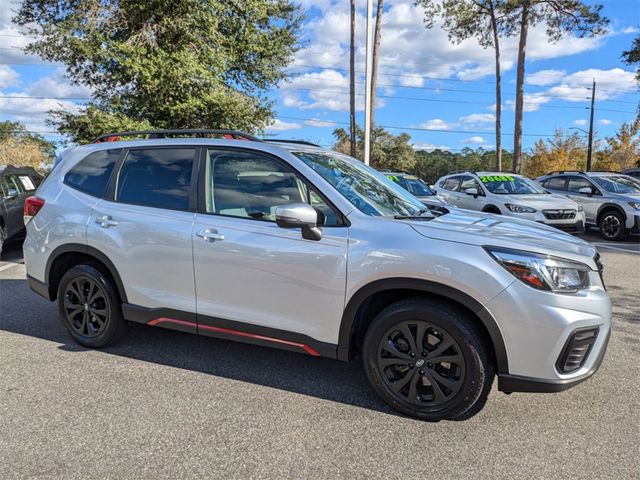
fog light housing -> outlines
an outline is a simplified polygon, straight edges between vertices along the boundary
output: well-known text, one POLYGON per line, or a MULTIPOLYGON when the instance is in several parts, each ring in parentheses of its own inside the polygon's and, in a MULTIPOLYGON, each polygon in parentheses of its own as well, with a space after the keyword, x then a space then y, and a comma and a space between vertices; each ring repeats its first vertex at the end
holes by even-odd
POLYGON ((569 337, 556 364, 558 371, 565 373, 570 373, 579 370, 584 364, 596 340, 599 331, 598 327, 591 327, 575 330, 569 337))

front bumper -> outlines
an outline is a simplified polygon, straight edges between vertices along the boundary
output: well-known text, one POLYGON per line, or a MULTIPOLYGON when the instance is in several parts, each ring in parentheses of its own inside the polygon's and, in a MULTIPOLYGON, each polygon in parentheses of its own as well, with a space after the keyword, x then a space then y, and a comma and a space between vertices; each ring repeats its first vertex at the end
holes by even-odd
POLYGON ((564 231, 577 232, 583 232, 585 229, 585 215, 583 211, 578 211, 573 218, 547 218, 541 211, 537 211, 534 213, 519 213, 509 212, 508 215, 517 218, 524 219, 544 224, 548 226, 554 227, 564 231))
POLYGON ((499 373, 498 388, 506 392, 551 392, 565 390, 587 379, 599 368, 606 350, 611 326, 611 304, 598 273, 593 270, 590 274, 590 288, 573 294, 557 294, 536 290, 517 280, 484 307, 497 323, 505 345, 508 369, 499 373), (560 371, 557 364, 570 337, 578 330, 598 328, 598 335, 580 367, 568 373, 560 371))

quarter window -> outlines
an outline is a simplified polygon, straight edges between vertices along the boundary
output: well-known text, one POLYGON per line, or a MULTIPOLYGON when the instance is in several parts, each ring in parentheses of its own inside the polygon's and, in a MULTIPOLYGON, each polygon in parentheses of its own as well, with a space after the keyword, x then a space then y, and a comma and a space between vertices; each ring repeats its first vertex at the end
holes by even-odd
POLYGON ((249 152, 227 151, 215 151, 209 150, 207 156, 206 173, 206 208, 209 213, 266 221, 275 221, 275 214, 277 207, 292 203, 307 203, 313 206, 318 213, 318 225, 337 226, 339 222, 335 210, 325 201, 323 197, 294 172, 276 159, 249 152))
POLYGON ((192 148, 160 148, 156 149, 136 149, 129 152, 119 173, 116 194, 116 201, 120 202, 165 209, 180 210, 188 210, 191 190, 191 181, 196 150, 192 148))
POLYGON ((114 149, 110 150, 104 150, 91 153, 68 172, 65 178, 65 184, 90 195, 97 197, 103 197, 113 168, 121 153, 121 149, 114 149))
POLYGON ((566 178, 564 177, 554 177, 552 178, 551 178, 546 181, 545 188, 551 189, 552 190, 566 190, 565 183, 566 185, 566 178))

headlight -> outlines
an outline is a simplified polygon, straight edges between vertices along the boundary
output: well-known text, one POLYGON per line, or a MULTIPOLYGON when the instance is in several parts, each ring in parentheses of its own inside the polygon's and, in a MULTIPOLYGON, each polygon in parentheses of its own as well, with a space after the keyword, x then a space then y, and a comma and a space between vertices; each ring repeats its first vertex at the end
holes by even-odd
POLYGON ((589 266, 576 262, 555 257, 520 251, 500 249, 494 249, 487 247, 487 251, 493 258, 522 282, 536 289, 561 293, 572 293, 589 286, 589 266))
POLYGON ((536 209, 529 207, 519 205, 509 204, 505 204, 506 207, 511 211, 517 213, 535 213, 536 209))
POLYGON ((583 207, 582 205, 578 205, 577 210, 578 212, 582 212, 583 211, 583 207))
POLYGON ((628 202, 628 206, 629 205, 633 208, 637 210, 640 210, 640 202, 628 202))

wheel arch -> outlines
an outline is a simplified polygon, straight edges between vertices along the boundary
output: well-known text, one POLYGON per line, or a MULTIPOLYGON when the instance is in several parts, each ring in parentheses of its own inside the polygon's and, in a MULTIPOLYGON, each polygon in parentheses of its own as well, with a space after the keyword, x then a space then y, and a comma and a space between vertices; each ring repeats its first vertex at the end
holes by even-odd
POLYGON ((626 224, 627 219, 627 215, 623 208, 614 203, 608 202, 601 205, 598 209, 596 217, 596 223, 599 225, 602 216, 606 211, 614 210, 621 214, 625 223, 626 224))
POLYGON ((45 269, 45 281, 48 286, 48 291, 50 300, 56 300, 58 284, 64 273, 74 266, 83 263, 93 263, 104 274, 112 279, 122 302, 127 303, 127 298, 125 288, 117 269, 104 253, 92 247, 81 244, 66 244, 60 246, 53 250, 47 261, 45 269))
POLYGON ((481 211, 487 213, 496 213, 501 214, 501 212, 500 208, 495 205, 492 204, 488 204, 484 206, 481 211))
POLYGON ((374 281, 362 287, 350 298, 344 311, 340 327, 337 356, 339 360, 347 361, 353 358, 358 350, 358 344, 375 316, 387 306, 401 299, 413 296, 423 296, 434 298, 443 299, 466 310, 479 320, 479 325, 483 328, 494 354, 496 365, 496 370, 499 374, 508 372, 508 362, 505 343, 497 323, 491 314, 485 309, 481 303, 469 295, 450 286, 426 280, 410 278, 391 278, 374 281))

